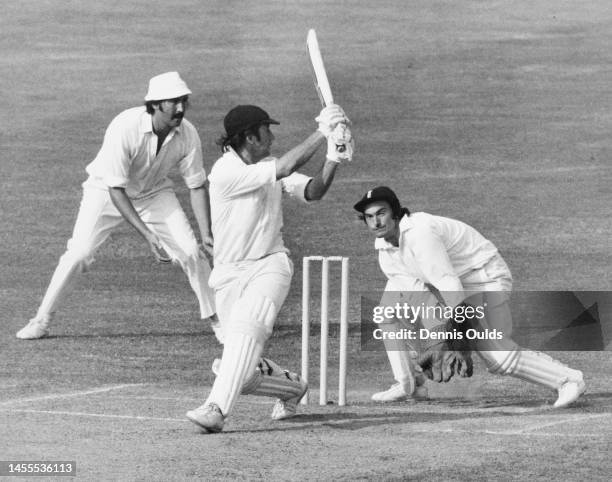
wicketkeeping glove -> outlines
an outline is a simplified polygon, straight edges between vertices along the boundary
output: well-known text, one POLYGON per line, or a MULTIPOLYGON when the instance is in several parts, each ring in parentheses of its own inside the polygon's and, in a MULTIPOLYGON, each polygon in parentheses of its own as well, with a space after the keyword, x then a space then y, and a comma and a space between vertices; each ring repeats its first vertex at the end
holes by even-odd
POLYGON ((448 382, 454 374, 464 377, 471 377, 473 374, 473 363, 470 351, 453 351, 446 341, 442 343, 432 346, 419 356, 418 363, 426 377, 436 382, 448 382))
MULTIPOLYGON (((437 382, 447 382, 455 374, 464 377, 471 377, 473 373, 473 362, 471 356, 469 341, 465 337, 465 333, 460 339, 441 340, 437 343, 432 343, 426 347, 423 353, 419 356, 418 363, 423 370, 423 373, 430 379, 437 382)), ((446 332, 450 333, 456 330, 463 333, 465 326, 464 324, 458 324, 451 321, 434 327, 430 331, 446 332)))
POLYGON ((318 130, 327 138, 338 124, 341 123, 349 124, 350 122, 348 118, 340 106, 336 104, 330 104, 330 105, 322 109, 319 115, 314 119, 318 124, 318 130))
POLYGON ((344 162, 349 162, 352 160, 354 149, 354 140, 350 128, 344 123, 339 123, 336 126, 327 138, 327 152, 326 156, 328 160, 339 163, 344 162))

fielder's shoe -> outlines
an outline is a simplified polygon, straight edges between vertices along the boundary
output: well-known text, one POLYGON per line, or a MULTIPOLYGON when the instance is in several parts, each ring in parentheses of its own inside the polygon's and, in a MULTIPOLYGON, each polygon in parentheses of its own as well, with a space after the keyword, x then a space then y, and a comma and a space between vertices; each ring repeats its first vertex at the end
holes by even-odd
POLYGON ((306 381, 302 379, 299 375, 294 374, 299 380, 302 389, 300 394, 287 400, 278 399, 274 405, 271 417, 274 420, 281 420, 290 418, 296 415, 297 405, 302 398, 306 393, 308 389, 308 385, 306 381))
POLYGON ((16 337, 20 339, 37 339, 46 337, 49 335, 49 331, 48 326, 51 319, 51 315, 45 315, 41 316, 37 316, 31 319, 28 324, 16 333, 16 337))
POLYGON ((387 390, 373 394, 371 398, 373 401, 380 402, 389 402, 402 401, 410 399, 421 400, 428 398, 428 391, 426 387, 422 385, 415 388, 414 392, 411 393, 410 389, 410 385, 407 385, 396 383, 387 390))
POLYGON ((217 433, 223 430, 225 418, 217 404, 213 403, 205 404, 197 408, 186 413, 186 417, 192 422, 207 432, 212 433, 217 433))
POLYGON ((558 398, 554 404, 554 408, 563 408, 576 401, 586 390, 586 385, 583 379, 582 371, 580 372, 580 377, 574 380, 567 380, 558 390, 558 398))

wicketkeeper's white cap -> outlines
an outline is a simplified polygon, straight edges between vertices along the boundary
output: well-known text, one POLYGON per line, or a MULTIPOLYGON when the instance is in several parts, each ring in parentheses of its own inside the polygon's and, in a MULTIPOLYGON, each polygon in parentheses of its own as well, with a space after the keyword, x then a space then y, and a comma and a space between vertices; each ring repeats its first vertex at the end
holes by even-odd
POLYGON ((167 72, 151 78, 149 82, 149 86, 148 91, 144 99, 146 102, 178 98, 192 93, 185 82, 181 78, 177 72, 167 72))

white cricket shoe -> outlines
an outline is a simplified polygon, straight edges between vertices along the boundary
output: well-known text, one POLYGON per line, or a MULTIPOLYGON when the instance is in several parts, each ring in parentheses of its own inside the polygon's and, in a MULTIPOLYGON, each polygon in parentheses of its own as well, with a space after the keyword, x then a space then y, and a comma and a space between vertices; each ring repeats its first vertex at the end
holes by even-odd
POLYGON ((371 399, 376 402, 389 402, 402 401, 410 399, 420 400, 428 398, 428 389, 423 385, 417 386, 413 392, 410 391, 410 384, 407 385, 396 383, 389 388, 388 390, 376 393, 372 395, 371 399))
POLYGON ((214 403, 209 403, 187 412, 186 417, 192 422, 207 432, 212 433, 217 433, 223 430, 225 418, 222 413, 218 405, 214 403))
POLYGON ((306 381, 302 379, 298 374, 292 374, 297 377, 300 383, 302 389, 300 394, 287 400, 278 399, 275 404, 272 411, 271 418, 274 420, 282 420, 296 416, 297 405, 302 398, 306 393, 308 389, 308 385, 306 381))
POLYGON ((586 385, 584 381, 582 372, 578 371, 580 375, 578 379, 566 381, 558 390, 558 398, 552 407, 556 408, 563 408, 576 401, 586 390, 586 385))
POLYGON ((48 326, 51 320, 51 315, 44 315, 42 316, 37 316, 31 319, 28 324, 16 333, 16 337, 19 339, 27 339, 25 340, 43 338, 49 336, 49 331, 48 326))

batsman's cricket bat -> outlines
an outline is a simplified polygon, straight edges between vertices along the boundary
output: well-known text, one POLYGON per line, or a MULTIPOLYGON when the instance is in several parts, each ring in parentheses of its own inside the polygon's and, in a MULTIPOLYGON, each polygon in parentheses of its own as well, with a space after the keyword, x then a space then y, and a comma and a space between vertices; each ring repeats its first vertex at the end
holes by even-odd
POLYGON ((315 86, 322 105, 324 107, 333 103, 333 97, 320 50, 316 33, 314 29, 309 29, 307 36, 307 46, 313 70, 315 86))
MULTIPOLYGON (((307 36, 307 47, 309 54, 314 75, 314 81, 317 92, 322 105, 324 107, 334 103, 333 97, 328 78, 322 57, 315 29, 309 29, 307 36)), ((346 148, 344 145, 338 145, 337 148, 339 152, 344 152, 346 148)))

